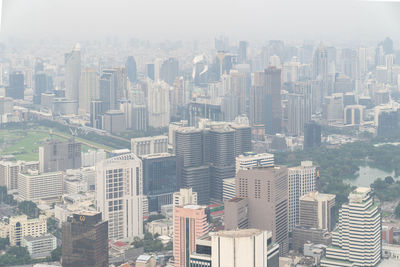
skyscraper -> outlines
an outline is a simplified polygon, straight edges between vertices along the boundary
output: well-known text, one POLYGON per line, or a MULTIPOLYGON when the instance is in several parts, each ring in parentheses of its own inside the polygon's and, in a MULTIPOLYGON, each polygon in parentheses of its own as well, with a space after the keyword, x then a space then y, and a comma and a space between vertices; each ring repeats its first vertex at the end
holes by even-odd
POLYGON ((72 215, 62 226, 62 238, 63 242, 62 247, 62 266, 65 267, 88 266, 99 267, 108 267, 108 225, 107 221, 102 221, 102 214, 94 212, 80 212, 72 215))
POLYGON ((70 53, 65 54, 65 96, 67 100, 76 102, 76 106, 78 104, 79 96, 79 88, 81 72, 81 49, 79 44, 76 44, 73 49, 70 53))
POLYGON ((304 195, 312 191, 317 190, 317 182, 319 178, 319 171, 317 167, 313 165, 312 161, 302 161, 300 166, 288 168, 288 188, 289 192, 288 205, 289 214, 288 212, 289 222, 289 231, 292 231, 294 227, 299 220, 299 198, 304 195))
POLYGON ((52 77, 41 71, 42 72, 39 72, 35 73, 35 88, 34 92, 33 101, 36 105, 41 103, 41 94, 44 93, 48 93, 53 91, 53 82, 52 77))
POLYGON ((288 253, 288 178, 288 172, 287 167, 277 166, 275 167, 261 167, 248 170, 239 170, 236 176, 236 196, 240 198, 248 198, 248 205, 249 227, 265 230, 272 231, 274 242, 279 243, 281 256, 288 253))
POLYGON ((90 105, 91 101, 99 99, 99 82, 98 75, 96 69, 92 68, 84 68, 82 71, 80 79, 79 102, 79 110, 84 113, 90 113, 90 105))
POLYGON ((315 147, 317 147, 321 145, 321 126, 312 120, 311 122, 305 124, 304 135, 304 149, 311 149, 315 147))
POLYGON ((187 205, 182 207, 174 207, 174 246, 173 244, 174 252, 174 259, 175 267, 185 267, 189 266, 190 254, 196 250, 196 239, 208 233, 210 231, 205 207, 196 205, 187 205))
POLYGON ((163 127, 168 127, 170 120, 170 100, 169 96, 170 92, 170 86, 166 83, 161 81, 159 82, 149 82, 148 87, 148 92, 147 103, 149 118, 149 126, 156 128, 163 127))
POLYGON ((325 47, 321 42, 314 52, 313 59, 313 78, 318 80, 327 81, 328 77, 328 53, 325 47))
POLYGON ((20 71, 15 71, 9 74, 9 85, 6 89, 6 97, 10 97, 14 99, 24 99, 24 93, 25 89, 24 80, 24 74, 20 71))
POLYGON ((179 62, 177 59, 173 58, 169 58, 162 63, 160 70, 160 79, 164 81, 171 86, 173 85, 176 78, 179 74, 179 62))
POLYGON ((127 70, 127 74, 128 78, 131 83, 136 83, 137 81, 137 69, 136 62, 133 56, 129 56, 127 59, 125 66, 126 70, 127 70))
POLYGON ((105 220, 108 220, 108 231, 109 239, 120 240, 132 240, 136 236, 142 237, 143 233, 143 216, 142 199, 143 197, 142 162, 135 154, 131 153, 107 159, 96 164, 96 202, 97 210, 102 212, 105 220))
POLYGON ((382 227, 380 207, 374 201, 372 189, 359 187, 349 194, 349 204, 343 204, 339 212, 339 222, 336 228, 332 233, 332 246, 328 247, 326 251, 326 257, 321 262, 321 266, 326 267, 331 267, 372 266, 376 266, 381 259, 382 247, 382 227))
POLYGON ((241 41, 239 42, 238 57, 238 63, 243 64, 247 62, 247 51, 248 43, 245 41, 241 41))
POLYGON ((304 131, 304 125, 311 120, 311 83, 299 82, 295 84, 295 88, 294 93, 287 94, 288 104, 288 119, 287 132, 291 135, 295 136, 299 136, 303 135, 304 131))
POLYGON ((299 202, 299 216, 298 225, 305 227, 324 229, 331 231, 333 227, 334 214, 333 208, 335 204, 335 195, 329 194, 323 194, 316 191, 312 191, 300 197, 299 202))

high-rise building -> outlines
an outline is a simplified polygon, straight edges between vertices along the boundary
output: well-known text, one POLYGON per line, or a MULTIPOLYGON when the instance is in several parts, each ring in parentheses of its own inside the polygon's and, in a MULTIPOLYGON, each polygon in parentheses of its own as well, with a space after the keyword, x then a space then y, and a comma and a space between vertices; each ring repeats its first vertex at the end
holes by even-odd
POLYGON ((146 64, 146 68, 145 72, 146 76, 147 77, 152 80, 154 81, 155 79, 155 65, 152 63, 148 63, 150 64, 146 64))
POLYGON ((179 73, 179 63, 177 59, 173 58, 169 58, 162 63, 160 70, 160 80, 162 80, 164 81, 171 86, 174 84, 176 77, 178 77, 179 73))
POLYGON ((239 155, 241 156, 236 157, 236 173, 240 170, 246 170, 258 167, 273 167, 274 165, 274 156, 273 154, 265 153, 258 154, 254 153, 246 153, 243 155, 239 155))
POLYGON ((126 130, 125 116, 122 110, 109 110, 104 113, 102 120, 102 125, 103 129, 110 133, 119 133, 126 130))
POLYGON ((377 203, 374 202, 372 189, 359 187, 349 194, 349 204, 343 204, 339 212, 339 221, 337 227, 332 233, 332 246, 328 247, 326 251, 326 258, 322 259, 321 266, 326 267, 337 267, 366 266, 375 266, 380 262, 382 254, 382 230, 381 213, 377 203))
POLYGON ((153 154, 145 155, 140 157, 143 163, 143 194, 147 196, 149 208, 148 209, 149 212, 160 211, 162 205, 173 204, 173 194, 177 189, 176 162, 176 156, 169 153, 159 153, 157 154, 153 154))
POLYGON ((328 77, 328 53, 326 49, 322 43, 321 43, 314 52, 313 59, 313 78, 325 81, 327 81, 328 77))
POLYGON ((117 92, 118 90, 117 85, 118 87, 118 79, 116 70, 112 69, 106 69, 108 70, 103 70, 103 71, 100 77, 99 84, 99 100, 103 101, 104 103, 104 112, 110 110, 114 110, 119 108, 117 100, 118 100, 117 92))
POLYGON ((39 148, 39 171, 42 173, 49 172, 64 171, 68 169, 77 169, 81 167, 81 143, 76 142, 72 139, 68 141, 63 141, 53 140, 45 144, 39 148))
POLYGON ((245 229, 249 228, 249 216, 248 212, 249 208, 248 199, 244 198, 234 197, 234 198, 224 201, 224 229, 227 230, 241 229, 245 229))
POLYGON ((175 192, 173 195, 173 200, 172 204, 175 206, 195 205, 197 205, 197 193, 192 191, 192 188, 182 188, 178 191, 180 192, 175 192))
POLYGON ((255 73, 253 80, 253 85, 250 91, 250 118, 252 125, 256 125, 263 124, 268 134, 275 134, 281 132, 282 128, 282 116, 281 93, 281 70, 274 67, 270 67, 264 71, 266 72, 259 73, 255 73))
POLYGON ((93 212, 81 212, 72 215, 62 226, 62 266, 65 267, 87 266, 100 267, 108 267, 108 225, 107 221, 102 221, 102 214, 93 212))
POLYGON ((299 136, 303 135, 304 131, 304 125, 311 120, 311 83, 299 82, 295 84, 295 88, 294 93, 287 94, 288 106, 288 119, 287 130, 288 134, 295 136, 299 136))
POLYGON ((268 231, 256 229, 234 229, 236 230, 214 232, 210 233, 212 246, 211 254, 212 264, 213 267, 235 266, 262 267, 279 267, 279 245, 273 242, 272 233, 268 231))
POLYGON ((58 199, 63 195, 64 191, 64 176, 62 171, 55 172, 51 172, 41 173, 37 170, 29 170, 23 173, 19 173, 18 178, 18 195, 21 200, 32 201, 38 201, 42 199, 58 199))
POLYGON ((143 209, 142 205, 143 197, 142 162, 135 154, 129 153, 107 159, 96 164, 96 206, 98 211, 102 212, 105 220, 108 220, 108 234, 110 239, 121 240, 132 240, 136 236, 142 237, 143 233, 143 209))
POLYGON ((52 77, 47 75, 45 72, 42 71, 40 72, 35 73, 35 84, 33 100, 34 104, 41 104, 41 94, 44 93, 49 93, 53 91, 53 82, 52 77))
POLYGON ((70 101, 75 101, 78 105, 79 95, 79 88, 81 72, 81 54, 80 45, 76 44, 72 51, 69 53, 65 54, 65 95, 66 99, 70 101))
POLYGON ((99 99, 99 81, 98 77, 97 70, 93 68, 84 68, 82 71, 80 79, 79 102, 79 110, 84 113, 90 113, 90 105, 91 101, 99 99))
POLYGON ((241 64, 247 63, 247 51, 248 43, 245 41, 241 41, 239 42, 238 57, 238 63, 241 64))
POLYGON ((319 177, 319 168, 313 165, 312 161, 302 161, 300 166, 288 168, 288 207, 289 231, 292 231, 294 227, 299 221, 299 201, 300 197, 310 192, 317 190, 317 184, 319 177))
POLYGON ((236 196, 242 198, 248 198, 249 227, 254 228, 271 231, 273 235, 273 241, 280 244, 280 252, 283 256, 288 253, 288 247, 289 243, 288 236, 288 171, 286 167, 278 166, 273 167, 261 167, 248 170, 240 170, 236 175, 236 196))
POLYGON ((317 147, 321 145, 321 126, 312 120, 311 122, 305 124, 304 129, 304 149, 311 149, 315 147, 317 147))
POLYGON ((101 129, 103 128, 102 119, 102 117, 106 111, 106 103, 100 100, 95 100, 90 102, 90 126, 94 128, 101 129))
POLYGON ((24 83, 24 74, 20 71, 15 71, 9 74, 9 85, 6 89, 6 97, 10 97, 14 99, 24 99, 25 84, 24 83))
POLYGON ((125 66, 126 70, 127 70, 127 74, 128 78, 131 83, 136 83, 137 81, 137 67, 136 62, 133 56, 129 56, 127 59, 125 66))
POLYGON ((151 154, 168 153, 168 136, 165 136, 161 135, 159 136, 152 136, 148 137, 132 138, 131 141, 131 152, 137 155, 138 156, 142 156, 151 154))
POLYGON ((26 172, 29 170, 38 170, 39 168, 39 162, 37 161, 28 162, 22 161, 0 161, 0 186, 6 186, 8 190, 13 190, 18 189, 18 176, 20 172, 26 172))
POLYGON ((335 205, 335 195, 329 194, 323 194, 316 191, 312 191, 300 197, 299 202, 299 219, 297 224, 303 227, 315 228, 320 229, 325 229, 329 231, 333 230, 334 220, 333 208, 335 205))
POLYGON ((149 118, 149 126, 156 128, 164 127, 168 127, 170 120, 170 102, 169 98, 170 90, 170 86, 166 83, 161 81, 159 82, 153 82, 155 83, 149 81, 148 88, 147 106, 148 110, 149 118))
POLYGON ((189 266, 190 258, 190 254, 196 250, 195 243, 196 239, 208 233, 210 229, 208 222, 207 214, 206 210, 204 206, 192 205, 187 205, 182 207, 174 207, 174 242, 173 246, 174 250, 174 261, 175 267, 185 267, 189 266))
POLYGON ((175 130, 175 152, 177 160, 177 167, 178 187, 183 188, 181 187, 192 188, 198 195, 198 204, 208 204, 210 196, 210 187, 209 154, 208 148, 210 149, 208 136, 200 129, 185 127, 175 130), (208 147, 204 145, 207 143, 208 147))

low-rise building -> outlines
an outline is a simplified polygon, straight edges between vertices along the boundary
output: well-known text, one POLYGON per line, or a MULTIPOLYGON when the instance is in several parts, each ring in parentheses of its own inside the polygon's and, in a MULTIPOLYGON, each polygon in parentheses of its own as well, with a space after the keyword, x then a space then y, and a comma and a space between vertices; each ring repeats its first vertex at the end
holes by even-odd
POLYGON ((57 247, 57 239, 51 234, 45 234, 37 237, 27 236, 25 236, 22 240, 22 246, 26 247, 32 259, 45 258, 51 256, 51 252, 57 247))
POLYGON ((173 230, 173 224, 172 220, 164 219, 160 219, 162 220, 156 220, 146 224, 146 227, 147 231, 153 235, 157 234, 161 236, 172 236, 174 231, 173 230))
POLYGON ((11 246, 20 246, 22 243, 22 239, 27 236, 38 237, 46 233, 47 233, 47 216, 39 216, 39 218, 29 219, 25 214, 20 216, 14 216, 9 219, 9 237, 11 246))

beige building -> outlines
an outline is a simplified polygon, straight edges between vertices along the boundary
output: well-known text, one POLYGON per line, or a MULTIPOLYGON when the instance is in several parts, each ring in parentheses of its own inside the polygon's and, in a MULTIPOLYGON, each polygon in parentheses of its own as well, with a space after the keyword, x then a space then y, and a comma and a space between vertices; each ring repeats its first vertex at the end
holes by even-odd
POLYGON ((314 191, 300 197, 300 206, 299 225, 305 227, 315 228, 320 229, 332 230, 333 208, 335 205, 335 195, 329 194, 324 194, 314 191))
POLYGON ((167 153, 168 151, 168 136, 153 136, 149 137, 135 138, 131 139, 131 152, 137 155, 137 156, 141 156, 151 154, 167 153))
POLYGON ((21 246, 23 237, 29 236, 34 237, 38 237, 46 233, 47 233, 47 216, 39 216, 39 218, 32 219, 28 219, 26 215, 11 217, 9 221, 9 237, 11 246, 21 246))
POLYGON ((249 225, 248 224, 248 199, 246 198, 242 198, 236 197, 231 199, 224 202, 224 210, 225 208, 224 216, 224 220, 225 230, 243 229, 247 229, 249 225))
POLYGON ((273 236, 273 241, 279 243, 281 256, 288 253, 289 238, 288 235, 288 171, 286 167, 280 166, 274 167, 263 167, 246 170, 239 170, 236 176, 236 196, 242 198, 247 198, 249 207, 248 212, 248 221, 249 227, 258 229, 271 231, 273 236))
POLYGON ((157 262, 154 256, 150 255, 140 255, 136 260, 135 267, 155 267, 157 266, 157 262))
POLYGON ((172 220, 165 219, 161 219, 161 220, 152 221, 152 222, 146 224, 146 227, 147 231, 153 235, 157 234, 161 236, 173 236, 174 231, 173 230, 173 224, 172 220))

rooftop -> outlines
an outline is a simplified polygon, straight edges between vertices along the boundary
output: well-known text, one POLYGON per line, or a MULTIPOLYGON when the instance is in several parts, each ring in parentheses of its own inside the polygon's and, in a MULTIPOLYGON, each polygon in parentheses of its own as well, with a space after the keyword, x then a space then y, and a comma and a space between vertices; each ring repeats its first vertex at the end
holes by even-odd
POLYGON ((248 237, 258 235, 264 232, 263 230, 257 229, 239 229, 237 230, 221 231, 213 233, 210 233, 214 236, 227 237, 234 237, 232 238, 241 237, 248 237))

